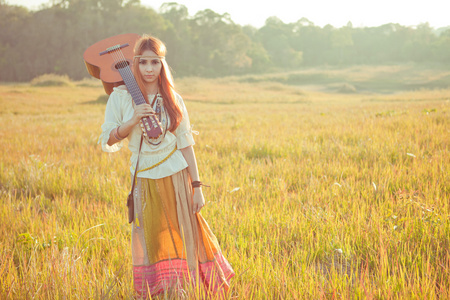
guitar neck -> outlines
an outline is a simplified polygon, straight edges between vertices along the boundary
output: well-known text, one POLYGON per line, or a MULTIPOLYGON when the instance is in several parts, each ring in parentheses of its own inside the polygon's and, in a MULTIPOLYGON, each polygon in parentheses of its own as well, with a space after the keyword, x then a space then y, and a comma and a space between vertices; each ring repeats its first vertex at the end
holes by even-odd
MULTIPOLYGON (((145 99, 130 68, 129 65, 123 67, 117 68, 127 88, 131 95, 133 100, 136 105, 140 105, 146 103, 145 99)), ((150 138, 149 143, 152 143, 151 138, 157 138, 161 136, 162 132, 161 126, 156 116, 152 116, 150 117, 144 117, 141 119, 142 123, 142 127, 146 141, 150 138)), ((159 144, 159 142, 155 144, 159 144)))
POLYGON ((146 103, 145 99, 132 72, 128 64, 127 66, 126 66, 122 68, 118 68, 118 70, 126 86, 132 97, 132 98, 136 105, 138 105, 146 103))

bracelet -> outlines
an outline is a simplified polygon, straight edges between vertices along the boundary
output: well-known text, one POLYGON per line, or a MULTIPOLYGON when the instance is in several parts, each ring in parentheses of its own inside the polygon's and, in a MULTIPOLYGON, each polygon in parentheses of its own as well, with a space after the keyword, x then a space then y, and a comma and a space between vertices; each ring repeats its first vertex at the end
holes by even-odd
POLYGON ((202 186, 209 187, 211 186, 203 184, 201 181, 193 181, 191 182, 192 188, 197 188, 202 186))
POLYGON ((121 126, 118 126, 113 132, 113 134, 114 138, 115 138, 120 141, 121 140, 125 139, 123 138, 121 138, 118 133, 118 128, 121 126))

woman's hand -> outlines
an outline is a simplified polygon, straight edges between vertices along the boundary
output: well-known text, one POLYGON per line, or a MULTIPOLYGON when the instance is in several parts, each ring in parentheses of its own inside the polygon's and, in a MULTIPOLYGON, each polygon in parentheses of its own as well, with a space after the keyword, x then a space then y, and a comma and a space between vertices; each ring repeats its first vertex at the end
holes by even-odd
POLYGON ((155 112, 149 104, 145 103, 146 104, 137 105, 135 106, 133 115, 131 119, 126 122, 118 127, 118 128, 111 131, 110 136, 107 143, 110 146, 118 142, 129 135, 135 125, 139 123, 142 118, 155 114, 155 112), (117 139, 114 135, 115 132, 122 139, 117 139), (119 128, 120 126, 120 131, 119 133, 119 128))
MULTIPOLYGON (((192 181, 191 184, 195 181, 200 181, 198 173, 197 165, 195 156, 194 151, 192 146, 190 146, 180 149, 180 150, 188 165, 187 169, 189 174, 192 181)), ((194 214, 199 212, 205 204, 205 202, 202 191, 201 186, 194 188, 193 203, 193 212, 194 214)))
POLYGON ((155 112, 149 104, 145 103, 146 104, 137 105, 134 107, 134 111, 131 121, 132 119, 133 125, 134 125, 138 124, 140 120, 144 117, 147 117, 152 115, 156 113, 155 112))
POLYGON ((205 204, 204 196, 203 196, 201 188, 196 188, 194 189, 193 202, 193 212, 194 214, 200 212, 200 211, 205 204))

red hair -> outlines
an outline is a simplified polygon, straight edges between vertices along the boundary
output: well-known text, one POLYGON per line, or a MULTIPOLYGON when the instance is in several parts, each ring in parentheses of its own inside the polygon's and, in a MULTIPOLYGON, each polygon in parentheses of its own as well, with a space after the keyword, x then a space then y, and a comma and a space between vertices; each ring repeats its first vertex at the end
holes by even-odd
MULTIPOLYGON (((176 100, 173 78, 168 65, 165 59, 161 59, 162 66, 160 75, 160 79, 158 79, 159 91, 163 98, 164 107, 169 115, 170 121, 169 131, 174 132, 180 123, 182 118, 182 112, 176 100)), ((136 43, 134 51, 135 55, 140 55, 147 50, 153 51, 158 56, 166 56, 166 47, 162 41, 154 37, 146 35, 143 35, 136 43)), ((149 103, 148 95, 147 94, 144 81, 139 71, 139 58, 135 58, 132 67, 136 80, 145 99, 149 103)))

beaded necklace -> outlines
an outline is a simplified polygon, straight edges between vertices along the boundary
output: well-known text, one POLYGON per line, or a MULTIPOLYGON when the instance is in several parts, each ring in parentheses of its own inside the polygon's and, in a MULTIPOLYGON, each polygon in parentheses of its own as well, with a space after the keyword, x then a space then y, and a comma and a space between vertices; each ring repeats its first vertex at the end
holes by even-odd
POLYGON ((151 139, 152 141, 147 142, 147 140, 145 140, 150 147, 154 148, 156 148, 151 146, 158 146, 162 142, 165 137, 167 131, 168 125, 168 118, 166 109, 164 109, 163 102, 163 98, 161 94, 157 93, 157 94, 151 105, 154 110, 156 114, 156 116, 160 122, 163 133, 157 138, 153 139, 151 139))

